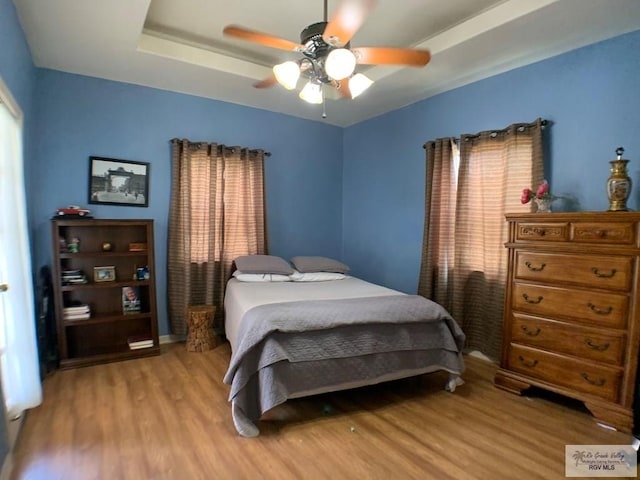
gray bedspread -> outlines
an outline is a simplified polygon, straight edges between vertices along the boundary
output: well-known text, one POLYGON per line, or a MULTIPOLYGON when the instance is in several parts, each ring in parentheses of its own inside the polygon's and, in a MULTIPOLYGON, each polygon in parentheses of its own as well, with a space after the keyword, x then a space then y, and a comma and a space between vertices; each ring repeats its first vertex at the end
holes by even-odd
POLYGON ((257 436, 259 432, 253 421, 258 420, 263 413, 292 397, 347 388, 438 370, 445 370, 455 375, 461 374, 464 368, 462 353, 465 337, 458 325, 443 307, 421 296, 409 295, 390 295, 390 296, 329 300, 301 301, 263 305, 253 308, 246 313, 240 326, 238 346, 234 350, 224 382, 231 385, 230 398, 235 427, 242 436, 257 436))

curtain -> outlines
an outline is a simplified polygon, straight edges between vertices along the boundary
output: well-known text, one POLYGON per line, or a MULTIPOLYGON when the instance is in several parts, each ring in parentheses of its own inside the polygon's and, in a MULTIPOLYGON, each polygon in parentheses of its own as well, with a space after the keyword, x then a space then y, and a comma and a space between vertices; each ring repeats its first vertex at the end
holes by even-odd
POLYGON ((264 194, 264 152, 260 150, 249 150, 244 148, 174 139, 172 143, 172 182, 169 225, 168 258, 168 294, 170 325, 172 333, 186 335, 186 309, 188 305, 207 304, 216 306, 216 319, 214 326, 220 332, 225 286, 230 276, 233 261, 237 256, 249 254, 264 254, 266 249, 264 194))
POLYGON ((455 206, 457 187, 457 171, 454 159, 457 148, 453 138, 442 138, 425 144, 426 156, 426 178, 425 217, 422 256, 422 262, 419 279, 418 294, 431 299, 451 311, 452 305, 452 283, 453 279, 455 206))
POLYGON ((531 206, 520 204, 522 188, 540 184, 543 180, 542 119, 530 124, 514 124, 501 131, 488 131, 473 135, 462 135, 460 145, 460 160, 457 182, 450 176, 438 175, 437 164, 447 165, 454 156, 443 147, 437 148, 438 141, 427 143, 427 172, 434 171, 427 179, 426 198, 425 204, 430 207, 425 222, 424 242, 434 242, 433 246, 428 244, 424 245, 419 292, 445 306, 460 324, 466 335, 466 350, 478 350, 494 360, 500 358, 507 265, 507 254, 504 244, 507 239, 507 224, 503 215, 508 212, 528 212, 531 206), (455 212, 450 208, 452 191, 455 191, 455 212), (447 268, 446 275, 440 272, 447 268))
MULTIPOLYGON (((22 134, 19 122, 4 104, 0 101, 0 202, 4 207, 5 212, 0 217, 0 283, 7 286, 6 291, 0 291, 0 361, 2 385, 6 409, 10 418, 18 417, 26 409, 35 407, 41 403, 42 397, 35 328, 35 311, 30 257, 24 184, 22 149, 22 134)), ((4 86, 0 81, 0 100, 3 96, 4 86)))

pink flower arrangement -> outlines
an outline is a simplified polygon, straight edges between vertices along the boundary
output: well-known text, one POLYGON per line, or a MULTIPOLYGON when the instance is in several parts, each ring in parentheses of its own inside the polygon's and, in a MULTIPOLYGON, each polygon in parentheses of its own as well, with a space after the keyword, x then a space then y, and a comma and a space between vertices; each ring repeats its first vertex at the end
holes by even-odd
POLYGON ((521 197, 521 203, 525 204, 534 199, 543 199, 551 201, 557 198, 550 193, 550 187, 546 179, 543 183, 538 186, 535 192, 528 188, 523 189, 521 197))

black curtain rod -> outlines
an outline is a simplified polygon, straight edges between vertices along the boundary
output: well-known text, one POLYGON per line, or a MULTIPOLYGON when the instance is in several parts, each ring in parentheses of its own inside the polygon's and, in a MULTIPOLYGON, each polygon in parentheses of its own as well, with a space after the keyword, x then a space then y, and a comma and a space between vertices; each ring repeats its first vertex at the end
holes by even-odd
MULTIPOLYGON (((540 121, 542 127, 543 127, 547 126, 548 122, 546 119, 542 119, 541 122, 540 121)), ((494 137, 498 134, 496 133, 500 130, 495 130, 497 131, 492 131, 492 136, 494 137)), ((475 138, 478 135, 474 136, 467 135, 465 136, 467 139, 471 137, 475 138)), ((429 142, 425 142, 427 143, 423 144, 423 149, 426 149, 426 147, 429 142)), ((522 129, 523 129, 523 127, 519 127, 522 129)), ((524 130, 519 130, 522 131, 524 130)))
MULTIPOLYGON (((228 146, 219 144, 215 144, 219 147, 222 147, 230 149, 235 148, 232 146, 228 146)), ((256 153, 260 150, 258 149, 246 149, 251 153, 256 153)), ((271 152, 267 151, 264 151, 264 156, 268 157, 272 156, 271 152)), ((178 142, 182 140, 181 139, 175 138, 174 138, 170 141, 174 142, 178 142)), ((189 142, 192 143, 207 143, 205 142, 189 142)), ((245 148, 241 147, 239 147, 243 149, 245 148)))

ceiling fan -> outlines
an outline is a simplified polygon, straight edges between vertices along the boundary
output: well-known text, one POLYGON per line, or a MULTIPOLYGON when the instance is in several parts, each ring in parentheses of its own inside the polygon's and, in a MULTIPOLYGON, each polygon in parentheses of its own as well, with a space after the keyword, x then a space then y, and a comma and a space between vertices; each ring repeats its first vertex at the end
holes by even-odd
POLYGON ((255 88, 268 88, 278 83, 290 90, 295 89, 301 76, 308 80, 298 96, 309 103, 321 104, 324 99, 323 86, 328 85, 336 89, 342 97, 352 99, 364 92, 374 82, 363 74, 354 72, 357 64, 372 65, 403 65, 419 67, 425 66, 431 59, 429 50, 382 47, 350 47, 350 40, 362 25, 375 4, 375 0, 341 0, 330 21, 327 21, 327 0, 324 0, 324 21, 309 25, 300 33, 300 43, 295 42, 235 25, 226 26, 223 31, 225 35, 241 39, 274 48, 302 53, 302 58, 296 61, 288 61, 274 66, 272 76, 254 84, 255 88))

